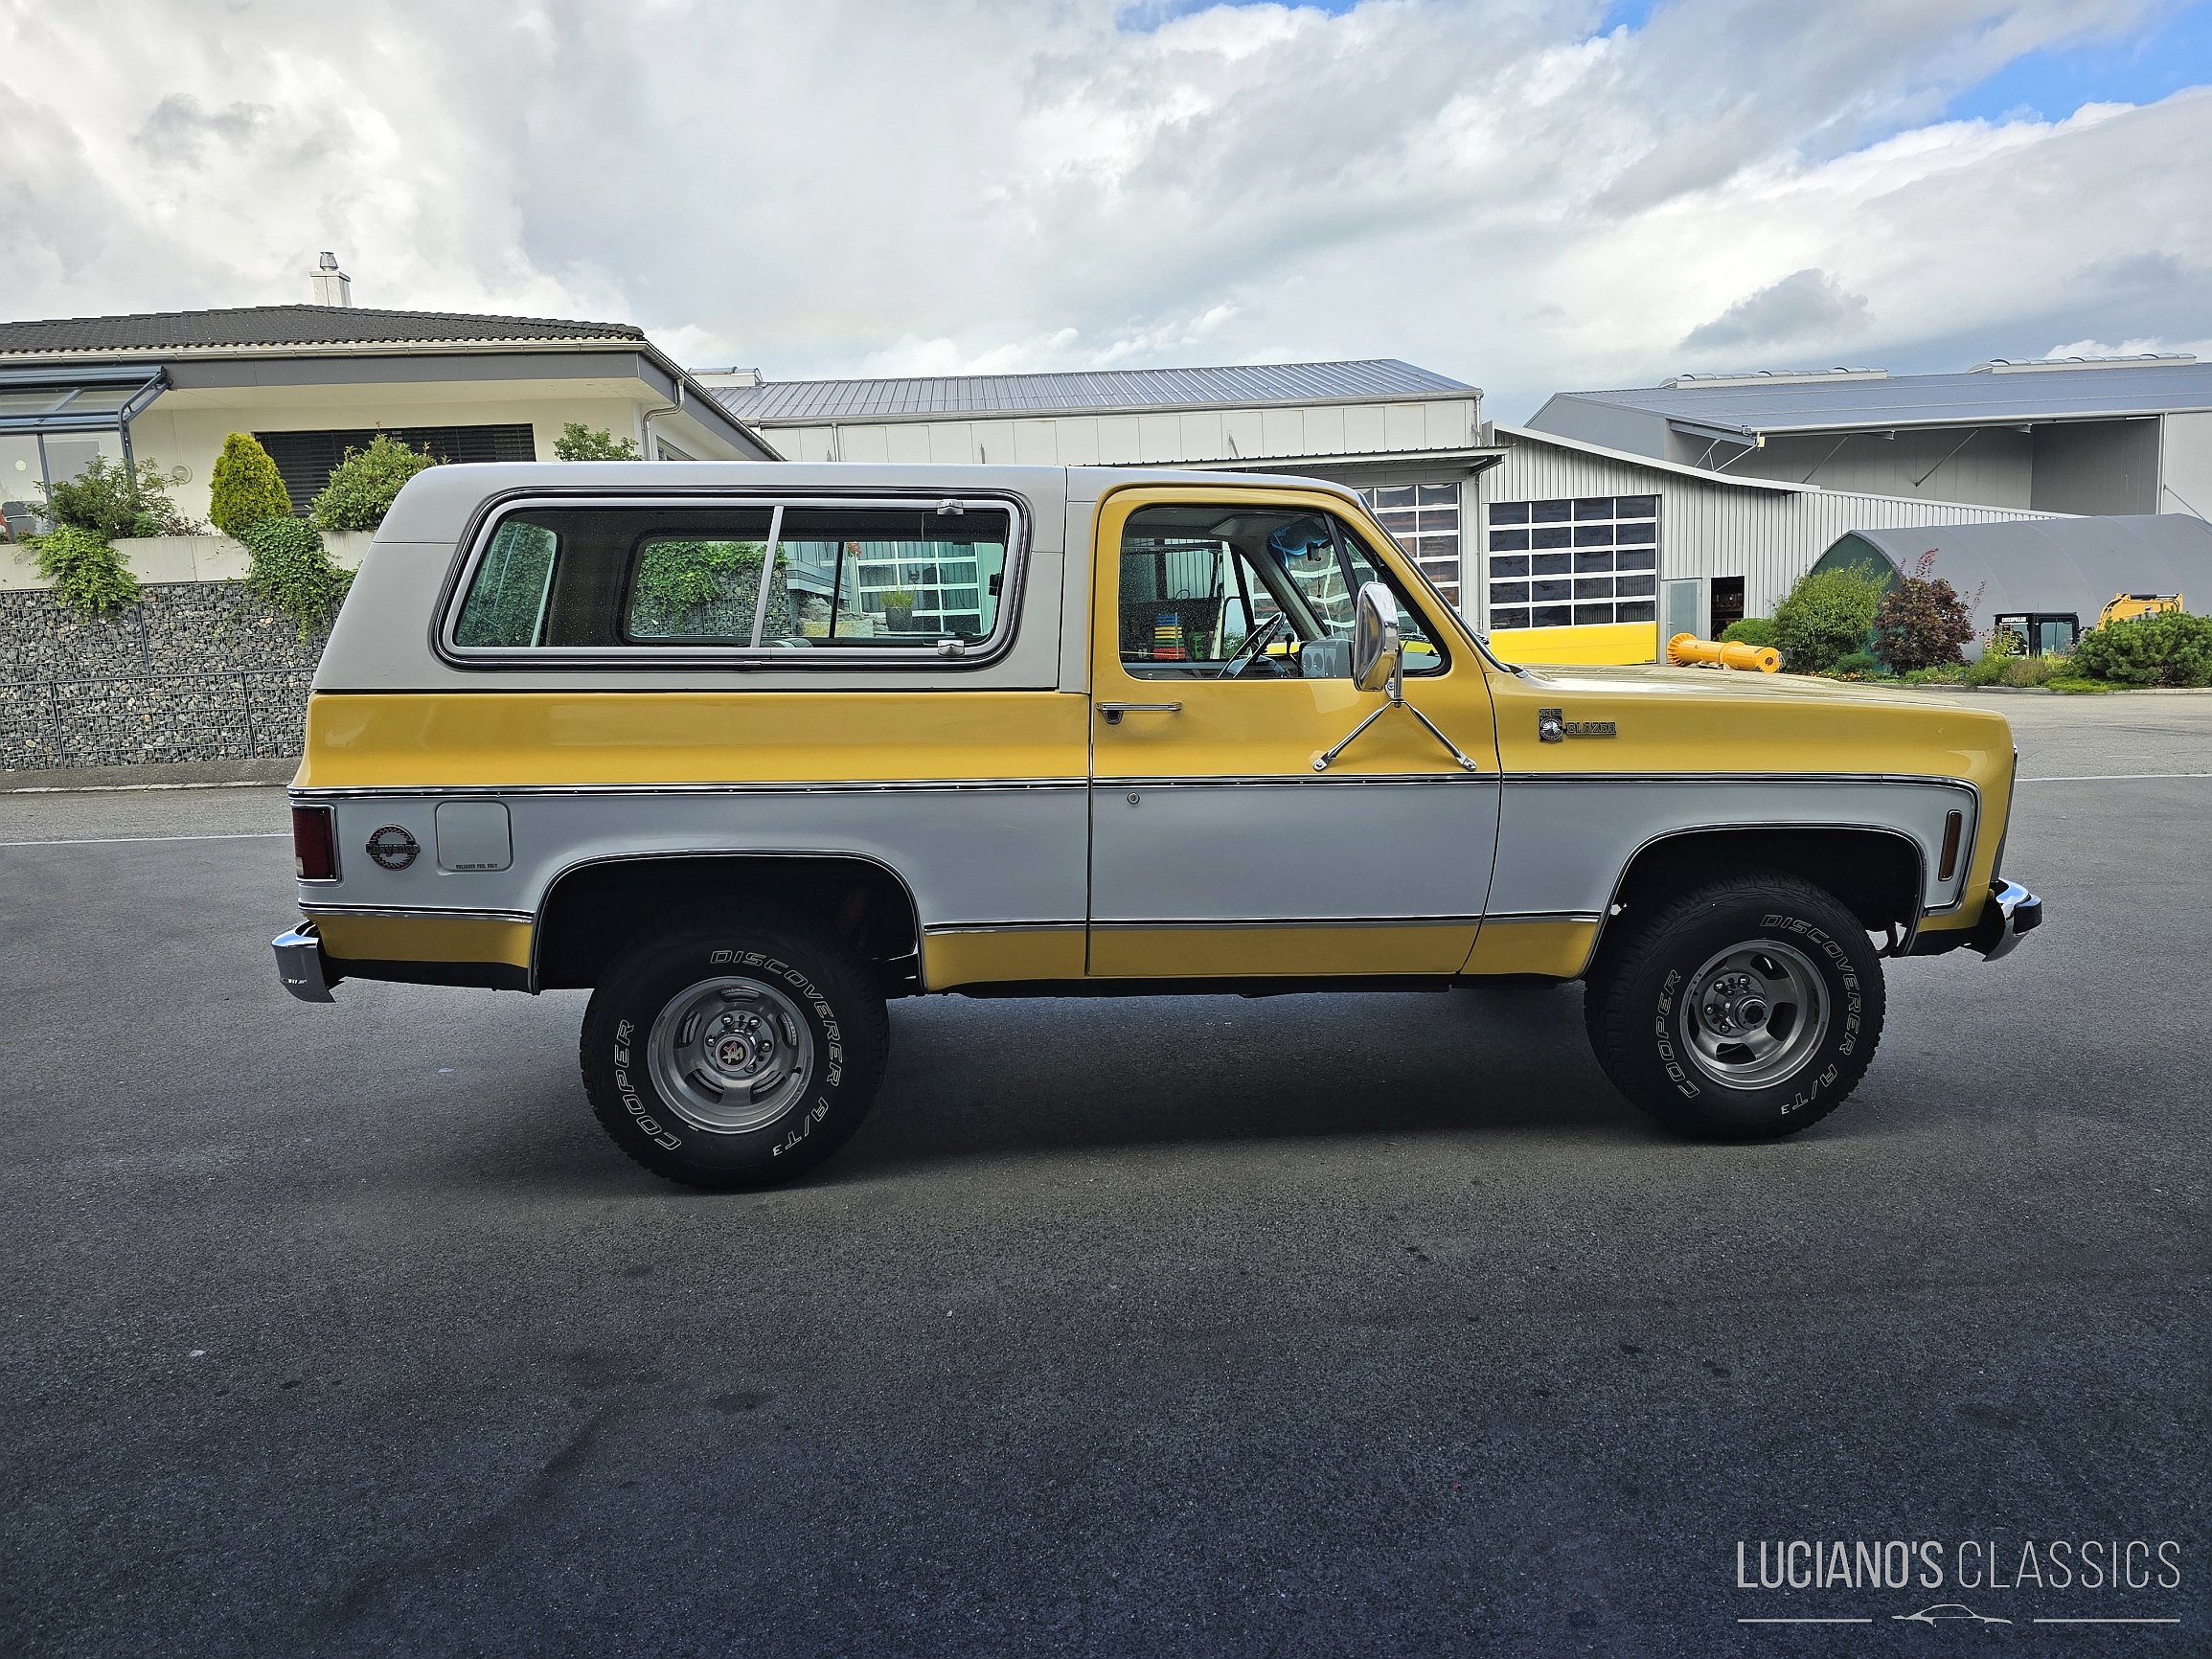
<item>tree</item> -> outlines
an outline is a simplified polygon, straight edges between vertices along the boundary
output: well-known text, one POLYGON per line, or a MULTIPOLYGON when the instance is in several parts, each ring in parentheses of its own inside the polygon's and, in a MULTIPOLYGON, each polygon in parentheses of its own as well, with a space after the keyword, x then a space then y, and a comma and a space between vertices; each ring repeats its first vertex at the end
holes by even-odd
POLYGON ((636 440, 627 437, 615 440, 606 428, 589 429, 580 422, 567 422, 555 445, 557 459, 563 461, 633 461, 642 459, 636 440))
POLYGON ((1778 609, 1774 619, 1776 643, 1784 652, 1786 668, 1791 672, 1815 673, 1829 670, 1840 657, 1864 649, 1881 596, 1881 581, 1856 568, 1810 572, 1799 580, 1778 609))
POLYGON ((228 436, 212 472, 210 518, 219 531, 242 539, 244 532, 264 518, 292 516, 292 504, 281 475, 265 449, 250 434, 233 433, 228 436))
POLYGON ((1961 648, 1974 637, 1974 629, 1966 603, 1947 580, 1904 577, 1881 599, 1874 617, 1872 654, 1894 672, 1901 673, 1961 661, 1961 648))
POLYGON ((366 449, 348 448, 340 464, 331 471, 328 485, 314 499, 310 511, 316 528, 331 531, 374 531, 379 526, 399 491, 415 474, 442 463, 425 447, 418 451, 378 431, 366 449))

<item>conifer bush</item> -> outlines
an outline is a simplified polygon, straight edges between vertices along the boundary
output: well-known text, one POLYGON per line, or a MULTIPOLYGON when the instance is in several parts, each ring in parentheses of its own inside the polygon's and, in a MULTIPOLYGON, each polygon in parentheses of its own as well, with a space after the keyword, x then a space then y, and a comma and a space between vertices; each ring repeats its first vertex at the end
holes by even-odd
POLYGON ((292 516, 292 504, 277 466, 266 451, 250 434, 233 433, 228 436, 212 472, 210 519, 221 532, 243 540, 247 530, 265 519, 292 516))
POLYGON ((2082 636, 2069 661, 2074 673, 2082 677, 2142 687, 2185 688, 2212 686, 2212 617, 2167 611, 2108 624, 2082 636))

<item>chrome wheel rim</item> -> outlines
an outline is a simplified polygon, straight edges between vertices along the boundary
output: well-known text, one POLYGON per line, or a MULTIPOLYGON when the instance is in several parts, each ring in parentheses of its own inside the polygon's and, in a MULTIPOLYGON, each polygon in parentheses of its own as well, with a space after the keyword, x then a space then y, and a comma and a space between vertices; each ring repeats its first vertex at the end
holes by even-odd
POLYGON ((656 1091, 669 1109, 696 1128, 712 1133, 737 1133, 757 1128, 782 1116, 808 1090, 815 1064, 812 1034, 796 1005, 777 989, 754 980, 724 976, 698 982, 673 996, 656 1020, 648 1042, 649 1068, 656 1091))
POLYGON ((1740 943, 1714 955, 1692 978, 1680 1001, 1678 1018, 1684 1048, 1704 1077, 1724 1087, 1748 1090, 1769 1087, 1794 1077, 1819 1051, 1830 1024, 1830 1003, 1823 979, 1809 958, 1790 944, 1762 940, 1740 943))

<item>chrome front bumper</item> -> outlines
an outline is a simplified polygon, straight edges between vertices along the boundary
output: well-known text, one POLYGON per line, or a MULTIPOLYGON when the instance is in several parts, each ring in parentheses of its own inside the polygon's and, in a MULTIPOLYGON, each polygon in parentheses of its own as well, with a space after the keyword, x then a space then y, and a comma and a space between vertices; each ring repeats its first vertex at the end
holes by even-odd
POLYGON ((2022 936, 2039 926, 2042 919, 2042 900, 2017 882, 2000 879, 1994 883, 1981 919, 1969 937, 1968 945, 1981 952, 1986 961, 1997 961, 2016 947, 2022 936))
POLYGON ((307 1002, 331 1003, 334 1000, 330 989, 317 925, 310 920, 272 940, 279 980, 293 996, 307 1002))

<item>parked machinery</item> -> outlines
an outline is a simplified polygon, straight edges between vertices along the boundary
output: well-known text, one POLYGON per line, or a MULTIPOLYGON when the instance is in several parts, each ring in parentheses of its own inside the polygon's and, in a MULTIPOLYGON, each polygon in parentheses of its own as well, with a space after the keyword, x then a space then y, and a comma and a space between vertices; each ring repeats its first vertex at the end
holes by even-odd
POLYGON ((1772 647, 1758 647, 1742 643, 1702 641, 1688 632, 1675 635, 1669 642, 1667 649, 1668 661, 1675 666, 1704 666, 1771 673, 1780 670, 1781 653, 1772 647))
POLYGON ((2132 593, 2121 592, 2106 604, 2099 618, 2100 626, 2147 615, 2186 610, 2182 594, 2132 593))

